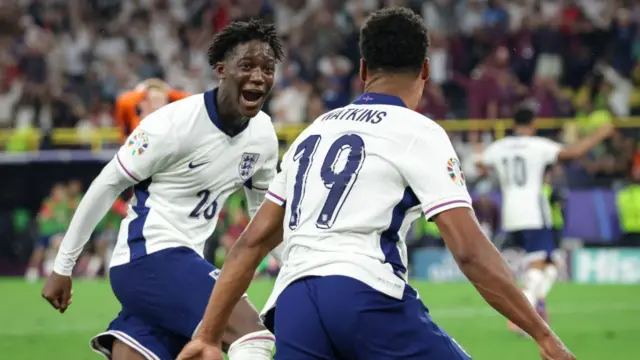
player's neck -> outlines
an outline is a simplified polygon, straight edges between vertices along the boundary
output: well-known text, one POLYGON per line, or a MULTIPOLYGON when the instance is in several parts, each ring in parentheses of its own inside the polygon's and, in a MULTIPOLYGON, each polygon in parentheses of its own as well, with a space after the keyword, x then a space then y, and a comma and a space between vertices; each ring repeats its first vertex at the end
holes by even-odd
POLYGON ((399 98, 411 109, 415 109, 417 106, 420 99, 417 95, 421 93, 415 89, 415 81, 406 81, 403 79, 374 78, 365 84, 364 93, 376 93, 394 96, 399 98))
POLYGON ((532 128, 524 127, 516 127, 514 130, 514 134, 517 136, 530 136, 534 135, 534 130, 530 129, 532 128))
POLYGON ((239 129, 243 128, 250 119, 250 118, 242 116, 235 111, 235 107, 231 99, 227 98, 221 91, 217 91, 215 100, 216 102, 216 106, 217 114, 223 127, 223 131, 230 134, 234 133, 239 129))

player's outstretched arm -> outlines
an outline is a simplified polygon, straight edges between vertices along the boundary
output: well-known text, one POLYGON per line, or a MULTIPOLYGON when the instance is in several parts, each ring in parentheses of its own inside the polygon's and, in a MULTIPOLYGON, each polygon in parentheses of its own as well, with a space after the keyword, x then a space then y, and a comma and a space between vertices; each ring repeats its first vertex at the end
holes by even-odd
POLYGON ((442 212, 435 217, 435 221, 447 246, 461 269, 483 297, 491 306, 533 337, 539 345, 544 359, 574 359, 573 355, 566 349, 562 343, 531 306, 517 286, 513 278, 511 271, 496 248, 485 235, 470 209, 461 207, 442 212))
POLYGON ((285 212, 284 208, 266 199, 255 216, 230 251, 215 285, 199 330, 195 337, 200 340, 217 346, 221 344, 226 325, 236 304, 247 289, 261 260, 282 241, 282 226, 285 212))
POLYGON ((560 150, 557 155, 557 161, 563 161, 570 160, 582 157, 586 154, 594 147, 612 135, 615 131, 615 127, 610 123, 606 123, 592 133, 584 137, 575 143, 560 150))
POLYGON ((53 272, 48 278, 42 291, 42 296, 61 312, 65 311, 71 301, 71 275, 77 259, 85 246, 96 226, 109 210, 116 199, 125 189, 134 184, 134 182, 122 174, 116 167, 115 160, 111 160, 95 179, 80 202, 62 242, 54 264, 53 272))

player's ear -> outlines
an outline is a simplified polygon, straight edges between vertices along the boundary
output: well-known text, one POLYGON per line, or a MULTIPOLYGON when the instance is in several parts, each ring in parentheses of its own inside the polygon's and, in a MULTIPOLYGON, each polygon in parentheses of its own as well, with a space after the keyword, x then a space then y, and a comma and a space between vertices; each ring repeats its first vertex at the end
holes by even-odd
POLYGON ((359 75, 360 79, 362 82, 366 82, 367 74, 367 68, 366 63, 364 59, 360 59, 360 64, 359 75))
POLYGON ((223 62, 219 62, 215 64, 215 67, 214 67, 217 78, 220 80, 224 79, 226 76, 226 68, 224 63, 223 62))
POLYGON ((427 58, 426 58, 423 64, 423 66, 420 74, 421 78, 423 81, 427 81, 429 79, 430 73, 429 59, 427 58))

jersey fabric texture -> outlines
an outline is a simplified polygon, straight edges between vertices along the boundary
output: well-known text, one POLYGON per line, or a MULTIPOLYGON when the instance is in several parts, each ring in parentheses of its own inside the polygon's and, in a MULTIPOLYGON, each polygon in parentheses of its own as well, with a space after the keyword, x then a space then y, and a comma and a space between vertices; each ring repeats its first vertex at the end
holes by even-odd
POLYGON ((117 266, 166 248, 186 246, 202 255, 205 242, 213 233, 221 208, 228 196, 244 185, 253 189, 266 190, 275 173, 278 153, 277 137, 269 117, 262 112, 248 122, 247 128, 234 136, 230 136, 220 130, 221 124, 216 112, 215 90, 167 105, 147 117, 131 135, 116 155, 118 169, 135 183, 134 189, 135 199, 120 227, 118 241, 112 256, 111 266, 117 266))
MULTIPOLYGON (((425 315, 424 309, 406 297, 409 291, 417 300, 417 293, 406 283, 408 276, 407 252, 405 238, 411 222, 422 214, 429 220, 444 211, 460 207, 471 208, 471 200, 465 185, 460 163, 445 131, 434 122, 411 110, 398 97, 367 92, 351 105, 328 112, 314 121, 294 142, 283 158, 282 169, 270 186, 266 199, 285 207, 283 266, 278 276, 273 292, 262 313, 266 320, 275 319, 273 326, 276 337, 276 359, 350 358, 350 353, 335 349, 334 337, 359 329, 349 326, 325 328, 326 334, 319 330, 332 318, 343 318, 348 313, 363 319, 369 305, 380 313, 373 312, 361 325, 365 327, 402 324, 388 329, 389 333, 372 338, 382 341, 383 352, 375 353, 372 344, 358 343, 351 344, 368 359, 427 359, 429 350, 417 342, 436 342, 435 325, 425 315), (403 336, 409 332, 424 335, 419 341, 417 336, 399 344, 414 344, 405 351, 392 355, 399 347, 385 340, 403 336), (322 300, 327 292, 337 292, 343 300, 322 300), (385 301, 394 304, 393 310, 384 315, 385 301), (318 345, 307 352, 301 349, 315 340, 318 345), (289 314, 294 303, 300 309, 294 314, 289 314), (335 289, 328 282, 335 282, 335 289), (304 318, 308 324, 299 321, 304 318)), ((457 355, 438 357, 442 353, 434 350, 435 359, 465 359, 457 355)), ((437 337, 447 337, 440 344, 451 343, 449 337, 439 332, 437 337)), ((351 333, 344 344, 356 340, 356 333, 351 333)))

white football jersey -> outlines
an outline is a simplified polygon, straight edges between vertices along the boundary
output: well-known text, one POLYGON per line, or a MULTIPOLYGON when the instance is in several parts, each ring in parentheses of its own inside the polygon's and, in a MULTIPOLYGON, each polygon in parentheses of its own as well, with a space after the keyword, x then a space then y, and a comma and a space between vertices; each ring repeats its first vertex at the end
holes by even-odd
POLYGON ((265 198, 280 205, 286 204, 283 262, 273 293, 265 308, 265 312, 273 306, 280 292, 289 284, 297 279, 308 276, 342 275, 357 279, 390 296, 401 300, 407 278, 407 254, 405 238, 411 222, 423 214, 429 219, 441 212, 458 207, 471 207, 471 201, 456 154, 445 131, 433 121, 407 108, 399 98, 388 95, 369 93, 363 95, 351 105, 333 110, 316 119, 293 143, 283 159, 280 172, 273 181, 265 198))
POLYGON ((482 162, 495 170, 499 178, 502 195, 502 226, 507 231, 514 231, 546 228, 552 225, 550 206, 543 192, 544 173, 547 167, 557 161, 558 153, 562 150, 562 145, 546 138, 535 136, 508 136, 493 143, 483 152, 482 162))
POLYGON ((206 241, 214 231, 220 210, 228 196, 244 185, 249 188, 266 191, 275 174, 278 157, 278 141, 269 116, 261 112, 249 121, 246 128, 234 136, 230 136, 221 131, 215 103, 215 89, 166 105, 144 119, 115 156, 121 172, 137 183, 134 188, 135 198, 126 217, 122 222, 110 266, 119 265, 166 248, 185 246, 193 249, 201 255, 206 241))

